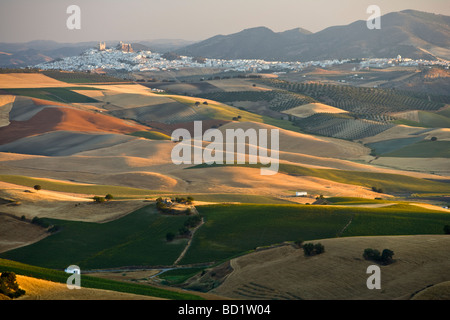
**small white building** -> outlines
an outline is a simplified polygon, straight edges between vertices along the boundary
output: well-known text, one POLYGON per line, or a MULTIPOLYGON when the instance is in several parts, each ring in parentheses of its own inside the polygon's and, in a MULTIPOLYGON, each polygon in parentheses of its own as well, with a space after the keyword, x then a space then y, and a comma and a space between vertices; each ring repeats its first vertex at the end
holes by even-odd
POLYGON ((303 197, 307 196, 307 192, 296 192, 296 197, 303 197))

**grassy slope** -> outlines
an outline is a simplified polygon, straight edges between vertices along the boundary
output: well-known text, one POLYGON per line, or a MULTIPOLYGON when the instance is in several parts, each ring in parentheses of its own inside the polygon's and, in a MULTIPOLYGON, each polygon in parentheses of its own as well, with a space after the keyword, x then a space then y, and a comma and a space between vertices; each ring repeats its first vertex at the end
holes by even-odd
POLYGON ((68 183, 56 181, 50 181, 43 179, 29 177, 16 175, 6 175, 2 174, 0 177, 0 181, 30 187, 37 185, 41 185, 42 189, 54 191, 71 193, 105 195, 109 193, 115 196, 128 196, 135 195, 146 196, 154 194, 159 194, 160 192, 156 191, 127 187, 103 185, 87 185, 72 183, 68 183))
POLYGON ((446 116, 440 114, 429 112, 423 111, 419 111, 419 119, 420 124, 426 127, 439 128, 450 128, 450 118, 446 116))
POLYGON ((165 238, 167 232, 176 232, 183 226, 186 216, 176 216, 162 215, 156 212, 156 208, 152 205, 140 209, 120 219, 103 224, 67 221, 52 219, 43 219, 48 223, 60 226, 62 230, 34 244, 1 254, 0 257, 44 267, 53 268, 64 268, 73 263, 84 269, 109 268, 137 265, 171 265, 176 259, 186 245, 186 239, 178 240, 168 243, 165 238))
MULTIPOLYGON (((285 204, 290 203, 290 201, 272 197, 256 195, 236 194, 200 194, 196 195, 193 195, 194 199, 199 201, 212 202, 237 202, 244 203, 265 204, 285 204)), ((187 195, 184 196, 187 197, 187 195)))
POLYGON ((450 214, 443 212, 429 210, 414 206, 404 205, 395 205, 384 208, 358 208, 327 206, 289 205, 248 205, 214 205, 197 208, 201 214, 205 216, 206 222, 196 233, 193 242, 182 263, 193 263, 223 260, 253 249, 259 246, 264 246, 285 241, 294 241, 298 239, 308 240, 328 238, 332 238, 341 233, 347 224, 352 221, 348 227, 340 236, 408 235, 413 234, 442 234, 443 226, 450 223, 450 214))
POLYGON ((420 136, 418 137, 405 138, 397 139, 385 140, 383 141, 372 143, 367 144, 367 147, 371 148, 377 156, 378 155, 384 155, 382 154, 393 152, 404 147, 411 145, 424 139, 424 137, 420 136))
MULTIPOLYGON (((300 128, 291 123, 290 121, 278 119, 260 115, 236 108, 232 107, 222 103, 209 103, 207 106, 201 105, 198 112, 204 115, 208 118, 222 120, 231 121, 234 117, 241 116, 240 121, 246 121, 269 124, 286 130, 290 130, 296 132, 302 132, 300 128)), ((187 104, 194 107, 196 101, 202 101, 202 98, 193 98, 181 96, 169 96, 177 101, 181 103, 187 104)))
MULTIPOLYGON (((149 286, 115 281, 93 277, 82 275, 81 278, 81 287, 109 290, 157 297, 168 299, 182 300, 195 300, 202 299, 194 294, 176 292, 149 286)), ((38 267, 0 258, 0 272, 11 271, 17 274, 55 282, 66 283, 67 279, 69 275, 62 271, 55 270, 38 267)))
POLYGON ((352 197, 328 197, 330 198, 326 198, 326 201, 331 204, 338 205, 349 205, 370 204, 378 204, 393 203, 397 203, 392 201, 387 200, 375 199, 360 198, 352 197))
POLYGON ((428 140, 426 141, 421 141, 411 145, 406 146, 397 150, 387 153, 383 154, 384 157, 402 157, 425 158, 439 157, 442 158, 450 158, 450 141, 432 141, 428 140))
POLYGON ((171 140, 171 137, 162 133, 154 131, 139 131, 135 132, 130 134, 130 135, 138 137, 140 137, 152 140, 171 140))
POLYGON ((165 280, 171 284, 180 284, 203 270, 203 268, 184 268, 180 269, 175 269, 165 272, 158 276, 160 278, 165 280))
POLYGON ((450 128, 450 116, 449 118, 448 113, 444 110, 443 112, 435 113, 434 112, 420 111, 418 113, 419 120, 418 122, 410 120, 404 119, 397 119, 392 123, 398 124, 402 124, 416 127, 435 128, 450 128))

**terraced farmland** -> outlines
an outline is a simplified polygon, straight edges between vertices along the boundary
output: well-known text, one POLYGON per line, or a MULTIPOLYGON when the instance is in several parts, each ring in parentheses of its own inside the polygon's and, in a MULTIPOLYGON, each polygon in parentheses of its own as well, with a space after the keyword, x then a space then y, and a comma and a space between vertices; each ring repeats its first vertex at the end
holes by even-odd
POLYGON ((400 91, 387 89, 357 87, 315 83, 295 83, 273 79, 257 80, 265 85, 269 85, 275 88, 301 94, 312 98, 320 102, 351 112, 357 114, 380 114, 413 110, 437 111, 443 107, 445 103, 450 103, 450 96, 433 96, 415 92, 400 91))
POLYGON ((228 103, 238 101, 253 101, 251 102, 264 101, 269 102, 270 106, 270 109, 277 111, 285 111, 301 105, 316 102, 316 100, 304 95, 281 90, 274 90, 272 91, 246 91, 224 92, 205 93, 200 95, 202 98, 228 103))

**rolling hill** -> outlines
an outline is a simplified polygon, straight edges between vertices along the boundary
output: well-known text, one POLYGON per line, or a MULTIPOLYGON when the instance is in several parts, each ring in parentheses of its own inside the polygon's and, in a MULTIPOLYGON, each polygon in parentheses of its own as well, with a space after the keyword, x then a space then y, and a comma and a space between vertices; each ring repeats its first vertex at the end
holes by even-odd
MULTIPOLYGON (((302 250, 289 245, 254 252, 231 260, 231 271, 220 286, 209 292, 237 299, 259 299, 352 300, 357 299, 372 300, 411 299, 418 292, 432 285, 438 285, 449 281, 449 273, 438 271, 450 262, 450 255, 441 248, 449 243, 450 239, 442 235, 416 235, 414 236, 393 236, 341 238, 312 241, 313 244, 319 242, 325 246, 325 253, 314 257, 305 257, 302 250), (367 275, 365 270, 372 262, 364 260, 362 255, 365 248, 389 248, 394 251, 395 262, 386 266, 381 266, 382 290, 368 290, 366 286, 367 275), (434 245, 428 246, 431 241, 434 245)), ((448 296, 449 290, 448 285, 435 295, 432 299, 448 296)), ((209 272, 219 272, 222 267, 218 267, 209 272)), ((202 283, 201 277, 196 283, 202 283)))

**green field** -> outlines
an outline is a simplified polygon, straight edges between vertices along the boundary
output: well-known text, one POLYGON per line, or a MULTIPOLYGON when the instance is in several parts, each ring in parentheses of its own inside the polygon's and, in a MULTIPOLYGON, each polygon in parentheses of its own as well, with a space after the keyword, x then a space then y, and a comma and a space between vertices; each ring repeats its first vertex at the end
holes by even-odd
POLYGON ((432 141, 428 140, 426 141, 422 141, 412 144, 391 152, 383 154, 382 156, 387 157, 402 157, 425 158, 431 158, 435 157, 444 158, 450 158, 450 141, 432 141))
POLYGON ((405 138, 397 139, 386 140, 382 141, 368 144, 366 146, 372 149, 374 154, 377 155, 382 155, 388 153, 393 152, 404 147, 411 145, 424 139, 424 137, 420 136, 418 137, 405 138))
MULTIPOLYGON (((186 255, 182 260, 181 264, 205 263, 222 261, 260 247, 288 241, 321 239, 342 236, 409 235, 420 234, 442 234, 444 225, 450 224, 450 213, 430 210, 402 203, 380 208, 344 207, 336 204, 360 204, 365 199, 345 198, 328 198, 334 205, 262 204, 223 204, 200 206, 196 209, 205 217, 205 224, 195 233, 193 241, 186 255)), ((166 242, 165 235, 169 232, 177 233, 187 219, 187 216, 160 215, 152 204, 120 219, 103 224, 46 219, 42 219, 49 224, 58 225, 62 230, 36 243, 0 254, 0 258, 8 259, 47 268, 62 269, 72 264, 78 265, 83 269, 113 268, 127 266, 160 266, 173 264, 187 243, 187 239, 177 239, 172 242, 166 242)), ((180 270, 165 274, 166 280, 175 283, 181 282, 199 270, 180 270)))
POLYGON ((410 205, 395 205, 384 208, 358 208, 331 206, 293 205, 215 205, 198 207, 198 211, 205 217, 206 222, 196 233, 192 244, 185 257, 181 262, 185 264, 204 262, 220 261, 256 248, 286 241, 323 239, 336 237, 337 235, 344 236, 406 235, 421 234, 443 234, 443 226, 450 223, 450 214, 437 211, 433 211, 410 205), (347 229, 342 233, 344 227, 352 220, 347 229))
MULTIPOLYGON (((81 275, 81 286, 87 288, 91 288, 115 291, 120 292, 136 294, 176 300, 200 300, 202 299, 194 294, 176 292, 150 286, 121 282, 93 277, 91 276, 81 275)), ((62 271, 33 266, 5 259, 0 259, 0 272, 11 271, 17 274, 60 283, 66 283, 69 274, 62 271)))
POLYGON ((419 122, 422 126, 426 127, 437 128, 450 128, 450 118, 447 116, 440 114, 430 112, 420 111, 418 112, 419 118, 419 122))
POLYGON ((203 270, 203 268, 179 268, 177 269, 173 269, 165 272, 158 276, 160 278, 166 281, 170 284, 174 285, 183 283, 183 282, 197 274, 203 270))
MULTIPOLYGON (((311 176, 347 184, 359 185, 370 188, 375 187, 378 189, 382 188, 384 192, 397 194, 420 193, 450 193, 450 184, 448 183, 433 181, 401 175, 384 173, 368 172, 353 171, 330 169, 322 169, 308 168, 295 165, 285 164, 279 164, 279 172, 292 175, 307 176, 311 176)), ((187 169, 203 168, 219 166, 225 166, 215 164, 211 165, 201 164, 187 169)), ((262 165, 237 164, 236 166, 241 166, 258 168, 262 165)))
POLYGON ((181 239, 168 243, 165 237, 167 232, 177 233, 187 219, 187 216, 162 215, 158 213, 154 204, 140 209, 124 217, 114 221, 101 224, 97 223, 79 222, 50 219, 43 219, 47 224, 60 226, 61 231, 31 245, 0 254, 0 258, 3 258, 48 268, 64 268, 72 264, 77 265, 82 269, 112 268, 124 266, 171 265, 182 251, 187 243, 187 239, 181 239))
POLYGON ((369 204, 378 204, 395 203, 397 202, 395 202, 387 200, 375 199, 360 198, 350 197, 328 197, 330 198, 326 198, 326 201, 331 204, 336 205, 350 205, 369 204))
POLYGON ((132 133, 130 135, 138 137, 140 137, 152 140, 171 140, 171 137, 162 133, 155 131, 140 131, 132 133))
POLYGON ((437 114, 450 118, 450 108, 448 105, 447 107, 438 112, 437 113, 437 114))
MULTIPOLYGON (((11 94, 16 95, 24 96, 46 100, 58 102, 69 103, 94 103, 98 101, 89 97, 82 95, 70 90, 90 90, 84 87, 64 88, 37 88, 15 89, 7 89, 6 91, 11 94)), ((90 88, 91 91, 96 89, 90 88)))
POLYGON ((109 193, 116 197, 137 196, 147 196, 161 193, 162 192, 149 190, 126 187, 106 185, 88 185, 55 181, 51 181, 43 179, 16 175, 6 175, 2 174, 0 177, 0 181, 30 187, 37 185, 40 185, 44 190, 91 195, 105 195, 109 193))
POLYGON ((194 199, 198 201, 211 202, 223 202, 221 203, 230 202, 250 203, 259 204, 285 204, 290 203, 290 201, 272 197, 256 195, 238 194, 197 194, 193 195, 194 199))

